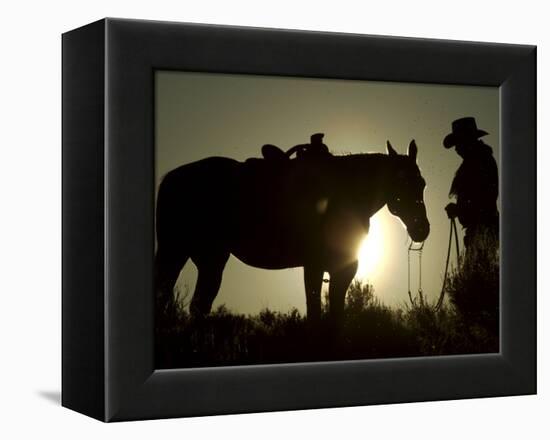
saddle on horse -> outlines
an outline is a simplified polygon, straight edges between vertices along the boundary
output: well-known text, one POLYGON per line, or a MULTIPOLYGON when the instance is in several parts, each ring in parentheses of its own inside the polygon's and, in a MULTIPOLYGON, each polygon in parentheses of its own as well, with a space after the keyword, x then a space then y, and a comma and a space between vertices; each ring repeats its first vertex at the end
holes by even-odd
POLYGON ((280 162, 289 160, 294 153, 297 159, 310 158, 317 158, 331 156, 328 147, 322 142, 324 135, 323 133, 318 133, 311 135, 309 144, 300 144, 296 145, 285 152, 280 148, 274 145, 268 144, 262 146, 262 155, 266 160, 280 162))

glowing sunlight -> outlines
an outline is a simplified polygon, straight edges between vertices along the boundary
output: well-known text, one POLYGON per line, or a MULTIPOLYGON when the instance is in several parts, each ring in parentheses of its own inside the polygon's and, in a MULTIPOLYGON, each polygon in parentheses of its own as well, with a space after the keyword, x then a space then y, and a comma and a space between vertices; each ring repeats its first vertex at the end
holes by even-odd
POLYGON ((370 219, 370 229, 368 235, 363 239, 358 252, 358 256, 359 264, 357 273, 355 279, 362 281, 372 281, 371 277, 375 275, 376 271, 381 265, 384 255, 384 232, 382 216, 377 214, 370 219))

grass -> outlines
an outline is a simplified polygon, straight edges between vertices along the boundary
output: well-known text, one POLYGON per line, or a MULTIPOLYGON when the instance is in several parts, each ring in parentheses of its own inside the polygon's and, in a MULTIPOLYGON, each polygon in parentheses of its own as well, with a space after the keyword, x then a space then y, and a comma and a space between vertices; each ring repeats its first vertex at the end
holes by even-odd
POLYGON ((498 261, 480 261, 476 267, 463 265, 449 277, 447 292, 449 301, 439 309, 421 298, 396 309, 382 304, 375 294, 372 286, 355 282, 348 290, 346 298, 345 321, 341 327, 336 328, 328 318, 328 308, 325 299, 321 321, 313 326, 296 308, 285 313, 265 309, 256 315, 235 314, 221 305, 202 321, 194 321, 180 301, 157 317, 155 362, 157 368, 174 368, 342 360, 481 353, 498 352, 498 261))

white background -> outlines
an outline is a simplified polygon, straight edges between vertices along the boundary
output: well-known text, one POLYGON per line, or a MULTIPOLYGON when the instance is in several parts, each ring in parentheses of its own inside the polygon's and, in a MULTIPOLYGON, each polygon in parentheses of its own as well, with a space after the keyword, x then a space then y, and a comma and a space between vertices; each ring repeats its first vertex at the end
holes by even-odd
POLYGON ((0 182, 1 200, 0 227, 0 295, 0 438, 160 438, 167 436, 186 438, 335 438, 367 438, 478 439, 505 436, 509 438, 548 438, 548 408, 550 385, 548 378, 549 358, 548 280, 545 276, 549 237, 545 191, 548 187, 549 173, 542 168, 549 165, 548 104, 549 95, 548 18, 542 1, 501 2, 385 1, 286 1, 266 2, 242 0, 178 2, 159 0, 145 2, 104 0, 67 2, 49 1, 3 3, 0 31, 1 88, 0 99, 0 182), (60 134, 61 130, 61 33, 105 16, 377 34, 534 44, 538 45, 539 194, 539 299, 538 303, 539 395, 535 396, 397 405, 124 423, 106 425, 59 407, 60 376, 61 182, 60 134))

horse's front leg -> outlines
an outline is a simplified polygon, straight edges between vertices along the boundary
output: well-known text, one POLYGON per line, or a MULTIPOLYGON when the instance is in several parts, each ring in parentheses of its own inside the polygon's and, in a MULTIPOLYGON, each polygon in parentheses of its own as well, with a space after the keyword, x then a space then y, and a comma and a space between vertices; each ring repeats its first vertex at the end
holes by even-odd
POLYGON ((348 288, 356 274, 358 266, 358 261, 357 260, 346 264, 330 272, 329 302, 330 308, 330 317, 333 322, 339 325, 343 322, 344 315, 345 299, 346 293, 348 288))
POLYGON ((304 280, 306 295, 307 317, 308 321, 316 323, 319 322, 321 313, 321 291, 324 272, 322 269, 315 265, 306 265, 304 268, 304 280))

